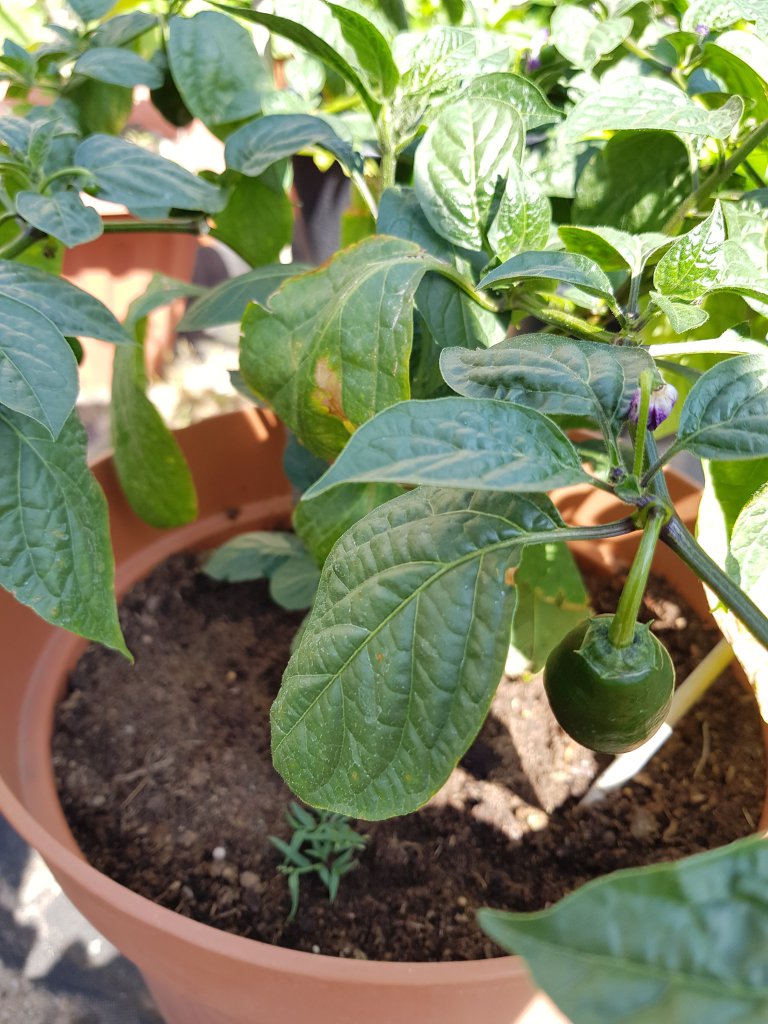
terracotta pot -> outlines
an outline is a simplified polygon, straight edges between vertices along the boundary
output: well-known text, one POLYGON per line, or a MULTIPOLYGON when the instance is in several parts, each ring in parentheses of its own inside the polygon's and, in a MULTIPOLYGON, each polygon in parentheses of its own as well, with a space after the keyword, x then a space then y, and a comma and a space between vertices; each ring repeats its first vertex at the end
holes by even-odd
MULTIPOLYGON (((84 641, 48 625, 0 591, 0 647, 5 653, 2 673, 3 713, 0 719, 0 806, 13 826, 42 854, 65 892, 98 929, 138 966, 169 1024, 307 1024, 456 1024, 568 1024, 545 996, 536 990, 522 961, 514 957, 463 963, 380 963, 340 959, 294 951, 236 937, 173 913, 122 887, 87 864, 68 829, 57 798, 50 754, 54 705, 64 691, 67 675, 85 647, 84 641)), ((290 514, 290 488, 282 473, 283 434, 269 414, 255 410, 226 416, 190 427, 178 435, 199 487, 201 510, 197 523, 164 533, 137 521, 121 495, 110 460, 102 460, 94 470, 109 498, 119 593, 123 593, 160 561, 183 548, 211 546, 237 530, 285 526, 290 514)), ((616 504, 601 491, 573 487, 559 494, 560 506, 570 521, 615 519, 616 504)), ((677 589, 704 615, 707 607, 696 579, 662 548, 654 566, 673 580, 677 589)), ((629 561, 634 541, 623 539, 581 548, 580 556, 609 570, 629 561)), ((697 504, 696 487, 674 474, 669 479, 673 496, 690 520, 697 504)))

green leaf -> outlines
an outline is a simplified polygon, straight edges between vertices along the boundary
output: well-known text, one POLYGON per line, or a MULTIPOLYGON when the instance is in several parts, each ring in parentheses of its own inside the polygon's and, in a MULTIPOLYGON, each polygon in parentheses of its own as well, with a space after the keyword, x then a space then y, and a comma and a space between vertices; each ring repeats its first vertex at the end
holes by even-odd
POLYGON ((0 117, 0 140, 9 148, 11 152, 20 155, 26 155, 32 134, 32 126, 30 122, 17 116, 8 115, 0 117))
POLYGON ((522 118, 526 132, 559 121, 562 117, 560 111, 550 104, 543 92, 532 82, 525 78, 508 72, 495 72, 474 77, 460 96, 465 99, 477 100, 485 98, 502 102, 515 109, 522 118))
POLYGON ((610 281, 597 264, 588 258, 574 253, 554 251, 522 252, 507 260, 484 277, 479 283, 480 288, 492 287, 497 288, 509 287, 521 279, 542 278, 570 284, 602 297, 611 307, 616 307, 616 301, 610 281))
POLYGON ((693 387, 682 409, 675 448, 684 448, 705 459, 723 460, 751 459, 768 455, 768 356, 744 355, 725 360, 706 372, 693 387))
POLYGON ((224 207, 224 198, 219 189, 169 160, 120 138, 96 133, 81 142, 74 155, 74 163, 93 172, 99 187, 99 198, 127 206, 135 215, 166 213, 171 207, 215 213, 224 207))
POLYGON ((327 266, 312 273, 286 281, 271 298, 269 310, 251 305, 244 318, 240 357, 242 375, 255 394, 270 403, 281 418, 309 450, 323 458, 333 459, 347 442, 352 432, 379 410, 409 396, 409 366, 413 328, 413 296, 424 273, 434 263, 416 246, 398 239, 375 236, 338 253, 327 266))
POLYGON ((539 412, 505 402, 485 399, 443 398, 403 402, 384 410, 357 431, 329 470, 304 495, 306 501, 341 483, 387 482, 484 490, 541 492, 587 479, 574 448, 560 429, 539 412))
POLYGON ((498 210, 487 234, 488 242, 496 255, 503 260, 523 251, 542 249, 548 241, 551 217, 550 203, 539 184, 518 165, 513 164, 510 168, 505 187, 500 199, 498 210))
POLYGON ((661 294, 687 299, 697 299, 716 283, 724 267, 723 244, 725 240, 725 222, 720 204, 716 202, 711 214, 703 221, 686 234, 676 239, 659 262, 654 272, 654 286, 661 294))
POLYGON ((763 0, 694 0, 688 7, 682 17, 681 26, 684 30, 694 32, 697 26, 703 24, 711 31, 729 27, 741 19, 757 23, 758 33, 764 35, 768 33, 768 19, 763 0))
POLYGON ((158 16, 147 12, 139 11, 133 11, 130 13, 113 17, 98 27, 91 38, 91 45, 99 47, 121 47, 137 38, 156 26, 159 22, 158 16))
POLYGON ((356 70, 348 63, 346 59, 321 38, 301 24, 280 16, 259 11, 230 7, 222 4, 214 3, 220 10, 264 26, 275 34, 283 37, 300 46, 309 53, 318 58, 335 71, 355 89, 375 121, 381 106, 369 92, 356 70))
POLYGON ((333 155, 349 170, 362 170, 362 160, 355 152, 349 142, 339 136, 328 122, 317 116, 305 114, 276 114, 262 117, 243 126, 228 137, 225 149, 226 166, 252 177, 258 176, 279 160, 290 156, 309 146, 319 146, 333 155))
POLYGON ((374 509, 402 493, 402 489, 395 485, 374 483, 341 485, 311 500, 301 500, 293 511, 293 523, 295 530, 314 557, 317 564, 322 565, 336 542, 348 529, 374 509))
POLYGON ((517 597, 512 625, 511 644, 519 654, 527 660, 530 671, 537 672, 542 668, 550 652, 567 633, 590 615, 588 595, 572 554, 564 544, 540 544, 525 548, 513 579, 517 597))
POLYGON ((238 535, 215 550, 206 561, 203 568, 206 574, 214 579, 231 582, 239 582, 269 578, 287 560, 303 557, 306 553, 303 541, 293 533, 278 531, 256 531, 238 535))
POLYGON ((73 9, 83 22, 88 22, 100 19, 109 12, 115 4, 115 0, 67 0, 68 5, 73 9))
POLYGON ((140 335, 143 328, 141 322, 157 308, 170 304, 179 299, 197 296, 205 293, 206 289, 202 286, 172 278, 156 272, 152 277, 144 292, 131 302, 125 318, 125 327, 133 336, 140 335))
POLYGON ((650 132, 626 131, 613 136, 602 149, 593 155, 577 181, 573 205, 573 219, 576 224, 608 226, 632 233, 659 231, 674 211, 693 190, 689 152, 684 142, 668 131, 650 132))
POLYGON ((262 58, 255 48, 250 32, 227 15, 214 11, 203 11, 190 18, 176 16, 170 19, 167 47, 168 59, 172 76, 187 108, 208 126, 215 126, 243 120, 260 112, 263 94, 273 89, 270 75, 262 58))
POLYGON ((28 191, 16 193, 15 200, 17 212, 27 223, 64 243, 69 248, 92 240, 100 236, 103 232, 102 220, 97 211, 90 207, 85 206, 77 193, 68 191, 55 192, 49 195, 28 191))
POLYGON ((373 23, 356 11, 325 0, 341 28, 342 35, 345 41, 353 50, 361 68, 375 91, 385 97, 391 96, 397 86, 400 75, 386 39, 373 23))
POLYGON ((133 106, 133 89, 129 87, 114 85, 85 78, 81 79, 67 91, 67 100, 74 106, 81 134, 88 135, 95 133, 120 134, 126 126, 133 106))
POLYGON ((270 579, 270 597, 285 610, 300 610, 309 608, 314 600, 320 576, 320 572, 314 559, 308 553, 298 557, 290 558, 282 562, 273 572, 270 579))
MULTIPOLYGON (((434 339, 434 348, 456 345, 470 347, 494 345, 503 339, 506 333, 506 323, 502 317, 481 307, 453 282, 439 274, 426 274, 416 291, 416 304, 434 339)), ((466 277, 474 280, 474 266, 485 264, 485 257, 453 245, 434 231, 424 215, 413 190, 405 188, 390 188, 385 191, 380 202, 377 229, 382 234, 392 235, 415 243, 430 254, 454 267, 466 277)))
POLYGON ((198 510, 195 486, 185 458, 175 438, 146 394, 146 376, 143 340, 146 317, 155 309, 199 289, 195 286, 159 275, 154 276, 146 292, 130 305, 125 324, 135 332, 135 345, 119 347, 115 355, 112 379, 111 425, 115 467, 122 488, 133 510, 146 522, 158 528, 170 528, 194 521, 198 510))
POLYGON ((698 105, 674 84, 663 80, 646 77, 629 77, 611 81, 601 85, 578 102, 567 116, 563 129, 566 137, 573 139, 603 136, 608 131, 651 129, 674 132, 678 134, 725 139, 739 122, 744 109, 744 101, 739 97, 732 96, 723 106, 713 110, 708 110, 698 105))
POLYGON ((572 4, 562 4, 554 11, 551 21, 551 43, 571 64, 585 71, 591 71, 598 62, 623 42, 631 32, 633 27, 632 19, 628 17, 611 18, 600 20, 590 11, 572 4))
POLYGON ((146 85, 151 89, 158 88, 163 83, 163 75, 156 67, 132 51, 118 47, 101 45, 86 51, 74 64, 73 73, 105 83, 127 87, 146 85))
MULTIPOLYGON (((697 520, 697 538, 709 556, 747 591, 749 597, 764 611, 768 610, 767 578, 762 568, 768 535, 765 531, 768 476, 768 457, 749 461, 719 462, 704 462, 705 483, 697 520)), ((710 590, 705 590, 714 617, 724 637, 731 646, 755 692, 763 718, 768 720, 768 663, 764 648, 734 614, 725 607, 710 590)))
POLYGON ((546 497, 418 489, 388 502, 357 524, 337 543, 324 568, 313 610, 272 709, 272 747, 275 766, 298 796, 309 803, 370 820, 414 811, 435 793, 479 730, 503 671, 514 601, 513 590, 505 583, 505 570, 517 561, 524 544, 545 540, 562 526, 556 511, 546 497))
POLYGON ((52 322, 35 309, 13 298, 0 294, 0 404, 34 420, 44 426, 54 438, 58 436, 74 407, 78 389, 77 365, 73 353, 61 333, 52 322))
POLYGON ((655 1019, 670 1024, 717 1024, 756 1023, 768 1016, 768 926, 764 893, 768 880, 768 844, 758 836, 681 861, 621 871, 588 883, 550 909, 525 915, 481 909, 478 923, 502 948, 525 957, 536 983, 542 986, 569 1018, 584 1024, 644 1024, 655 1019), (620 921, 631 922, 631 927, 614 926, 620 921))
POLYGON ((212 236, 230 247, 252 266, 258 266, 276 261, 284 247, 290 243, 294 224, 294 212, 290 201, 283 191, 277 192, 262 179, 242 176, 234 172, 226 172, 223 182, 232 184, 231 190, 227 193, 226 204, 213 218, 212 236), (258 211, 258 228, 254 222, 254 211, 258 211))
POLYGON ((752 113, 762 120, 768 112, 768 99, 766 95, 766 84, 768 80, 768 46, 749 32, 735 30, 721 34, 713 43, 706 43, 704 47, 704 66, 708 72, 714 73, 728 92, 747 98, 751 101, 752 113))
POLYGON ((31 306, 52 321, 63 335, 92 337, 111 342, 119 343, 128 342, 132 340, 109 310, 95 298, 56 275, 12 261, 0 260, 0 295, 5 295, 31 306))
POLYGON ((232 323, 238 323, 242 320, 246 307, 253 301, 265 307, 269 298, 286 279, 306 272, 309 268, 302 264, 273 264, 264 266, 227 280, 207 291, 189 307, 178 326, 178 332, 193 332, 232 323))
POLYGON ((426 132, 417 149, 414 166, 414 187, 423 211, 433 228, 450 242, 468 248, 483 249, 492 219, 498 179, 503 182, 522 153, 525 131, 522 119, 513 107, 499 101, 460 97, 441 110, 426 132))
POLYGON ((683 302, 674 301, 652 289, 649 294, 653 302, 667 317, 673 331, 678 334, 685 334, 703 325, 709 318, 707 311, 699 307, 683 302))
POLYGON ((653 360, 646 350, 639 347, 620 347, 544 334, 533 334, 509 339, 490 349, 471 351, 459 348, 448 349, 441 355, 441 370, 446 381, 453 390, 466 397, 502 400, 531 408, 547 416, 559 416, 584 420, 599 426, 606 437, 617 434, 626 419, 632 398, 643 370, 653 370, 653 360))
POLYGON ((44 426, 7 409, 0 409, 0 584, 47 621, 128 654, 120 629, 114 595, 114 565, 109 536, 106 499, 86 465, 86 434, 74 411, 54 441, 44 426))
POLYGON ((562 225, 557 231, 569 251, 576 252, 589 258, 600 265, 604 271, 628 270, 636 277, 652 259, 658 260, 662 251, 673 242, 669 237, 657 232, 633 234, 606 226, 597 226, 585 227, 573 225, 562 225))

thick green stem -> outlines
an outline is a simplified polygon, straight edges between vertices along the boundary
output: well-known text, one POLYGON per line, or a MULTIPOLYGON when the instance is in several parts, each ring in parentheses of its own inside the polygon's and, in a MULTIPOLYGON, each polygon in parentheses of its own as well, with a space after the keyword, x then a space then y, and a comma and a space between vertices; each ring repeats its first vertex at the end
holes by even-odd
POLYGON ((694 192, 682 203, 665 224, 662 230, 668 234, 674 233, 683 222, 688 214, 699 207, 702 202, 717 189, 719 185, 725 182, 746 159, 752 151, 760 145, 768 136, 768 119, 755 128, 747 138, 721 166, 708 176, 694 192))
POLYGON ((204 232, 205 223, 201 218, 191 220, 133 221, 129 220, 123 221, 105 221, 104 226, 104 233, 159 233, 200 234, 204 232))
POLYGON ((629 647, 634 639, 636 622, 641 605, 657 542, 665 520, 665 511, 659 508, 651 508, 647 516, 642 539, 623 589, 609 633, 609 638, 616 648, 629 647))
POLYGON ((635 447, 633 471, 636 478, 640 479, 642 473, 646 448, 646 440, 651 392, 653 384, 653 372, 645 369, 640 376, 640 387, 641 393, 637 425, 634 440, 635 447))
POLYGON ((94 178, 93 174, 89 169, 73 165, 62 168, 45 177, 41 182, 39 186, 39 190, 42 194, 49 186, 53 181, 66 177, 79 177, 89 179, 94 178))
POLYGON ((496 313, 501 312, 501 306, 485 292, 477 289, 472 281, 455 268, 446 263, 435 260, 431 268, 453 282, 467 295, 485 310, 496 313))
POLYGON ((381 109, 378 120, 379 145, 381 150, 382 156, 380 172, 382 193, 388 188, 394 186, 396 182, 396 174, 397 160, 395 144, 390 129, 390 108, 385 104, 381 109))
POLYGON ((768 619, 763 613, 740 588, 710 557, 701 547, 677 516, 673 516, 661 531, 661 538, 696 574, 739 619, 762 645, 768 649, 768 619))
POLYGON ((14 240, 4 247, 0 249, 0 259, 5 259, 10 260, 20 255, 38 241, 46 236, 45 234, 37 229, 32 228, 26 230, 14 240))
POLYGON ((615 339, 615 335, 591 324, 574 315, 548 307, 542 307, 523 296, 514 300, 514 306, 545 322, 579 336, 590 340, 608 343, 612 343, 615 339))

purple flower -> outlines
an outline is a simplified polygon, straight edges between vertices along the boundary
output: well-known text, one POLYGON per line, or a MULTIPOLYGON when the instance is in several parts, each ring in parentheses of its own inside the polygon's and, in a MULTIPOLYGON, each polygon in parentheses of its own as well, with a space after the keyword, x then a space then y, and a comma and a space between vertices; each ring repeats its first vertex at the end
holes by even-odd
POLYGON ((540 53, 549 40, 550 34, 549 29, 543 28, 536 31, 532 36, 529 47, 525 67, 527 73, 531 73, 541 67, 540 53))
MULTIPOLYGON (((677 390, 672 384, 665 383, 651 391, 647 422, 647 428, 653 431, 668 418, 676 403, 678 396, 677 390)), ((635 425, 638 421, 641 393, 641 389, 637 388, 633 394, 628 413, 628 420, 635 425)))
POLYGON ((694 30, 695 34, 702 38, 703 38, 709 34, 709 27, 705 24, 700 23, 695 26, 694 30))

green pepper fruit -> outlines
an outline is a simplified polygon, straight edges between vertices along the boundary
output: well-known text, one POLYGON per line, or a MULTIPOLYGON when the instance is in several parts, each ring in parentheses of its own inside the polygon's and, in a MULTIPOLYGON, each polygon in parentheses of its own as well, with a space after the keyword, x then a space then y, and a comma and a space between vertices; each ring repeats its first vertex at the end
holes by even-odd
POLYGON ((608 638, 614 615, 602 615, 583 622, 568 633, 549 655, 544 670, 544 687, 554 715, 564 730, 580 744, 599 752, 618 753, 633 749, 650 737, 662 723, 669 708, 674 688, 675 672, 669 654, 646 624, 636 623, 632 643, 619 648, 608 638))

